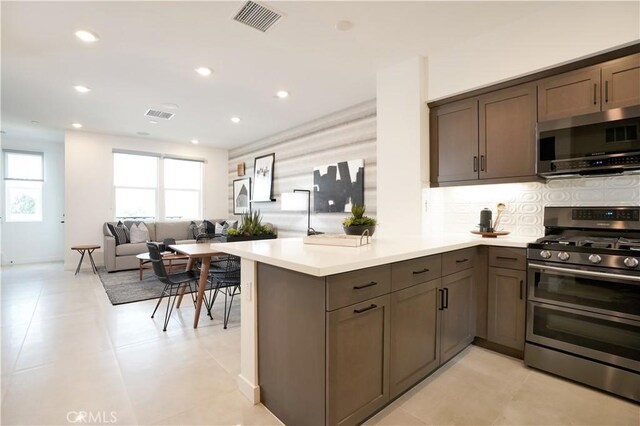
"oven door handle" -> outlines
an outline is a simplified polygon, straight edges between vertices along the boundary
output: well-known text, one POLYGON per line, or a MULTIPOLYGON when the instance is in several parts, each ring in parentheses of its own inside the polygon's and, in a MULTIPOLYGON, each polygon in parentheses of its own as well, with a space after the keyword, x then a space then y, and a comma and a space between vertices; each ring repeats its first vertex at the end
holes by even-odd
POLYGON ((534 269, 538 269, 544 271, 548 271, 572 274, 573 275, 600 278, 621 280, 639 282, 640 284, 640 276, 633 276, 602 272, 584 270, 564 268, 560 267, 542 265, 533 263, 529 263, 529 267, 534 269))

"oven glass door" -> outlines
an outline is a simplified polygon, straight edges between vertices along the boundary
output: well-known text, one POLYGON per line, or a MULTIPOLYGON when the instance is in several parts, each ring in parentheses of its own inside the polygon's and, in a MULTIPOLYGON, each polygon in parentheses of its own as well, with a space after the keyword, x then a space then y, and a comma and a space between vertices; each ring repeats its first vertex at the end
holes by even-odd
POLYGON ((595 268, 574 269, 534 263, 530 263, 528 280, 529 288, 528 296, 530 300, 539 301, 564 306, 578 308, 640 321, 640 276, 623 275, 618 273, 603 272, 595 268))
POLYGON ((529 301, 528 309, 527 341, 536 343, 574 353, 614 365, 625 367, 640 372, 640 322, 598 314, 589 313, 584 311, 529 301))

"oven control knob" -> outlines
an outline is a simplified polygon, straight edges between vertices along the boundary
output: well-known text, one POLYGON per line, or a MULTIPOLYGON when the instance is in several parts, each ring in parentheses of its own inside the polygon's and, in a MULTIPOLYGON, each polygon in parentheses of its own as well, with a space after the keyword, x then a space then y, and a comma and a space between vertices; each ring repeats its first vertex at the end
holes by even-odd
POLYGON ((540 256, 545 259, 548 259, 552 256, 551 255, 550 251, 546 250, 542 250, 540 253, 540 256))
POLYGON ((569 253, 565 252, 559 252, 557 256, 560 260, 565 261, 569 259, 570 257, 569 253))
POLYGON ((635 258, 631 258, 629 257, 624 259, 624 265, 630 268, 634 268, 638 266, 640 262, 635 258))
POLYGON ((588 257, 588 259, 589 261, 594 264, 599 264, 602 260, 601 256, 596 254, 593 254, 588 257))

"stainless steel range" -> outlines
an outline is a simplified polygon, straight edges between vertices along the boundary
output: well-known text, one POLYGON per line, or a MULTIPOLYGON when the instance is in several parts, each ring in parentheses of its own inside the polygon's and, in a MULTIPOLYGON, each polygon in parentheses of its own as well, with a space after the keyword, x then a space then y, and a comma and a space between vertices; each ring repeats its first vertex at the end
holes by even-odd
POLYGON ((528 289, 525 361, 527 365, 605 390, 640 402, 640 207, 546 207, 544 214, 545 236, 528 246, 528 289))

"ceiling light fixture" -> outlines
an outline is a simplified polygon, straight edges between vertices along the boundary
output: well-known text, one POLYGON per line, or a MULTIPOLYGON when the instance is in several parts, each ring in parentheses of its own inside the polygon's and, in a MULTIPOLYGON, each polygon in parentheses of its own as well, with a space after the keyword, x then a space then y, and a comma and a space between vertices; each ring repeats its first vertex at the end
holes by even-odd
POLYGON ((72 123, 72 127, 77 128, 75 129, 79 129, 83 127, 83 125, 79 123, 72 123))
POLYGON ((206 76, 204 77, 211 75, 212 71, 210 68, 206 67, 199 67, 195 69, 196 72, 202 76, 206 76))
POLYGON ((278 98, 283 99, 287 98, 289 96, 289 92, 288 92, 284 90, 281 90, 277 92, 276 95, 278 98))
POLYGON ((348 31, 352 29, 353 28, 353 24, 351 21, 345 20, 339 20, 336 25, 336 29, 340 31, 348 31))
POLYGON ((200 142, 196 139, 192 139, 191 142, 193 144, 197 144, 200 142))
POLYGON ((82 93, 87 93, 91 91, 91 89, 85 86, 79 85, 74 86, 74 88, 77 92, 82 93))
POLYGON ((231 117, 231 121, 236 124, 240 123, 241 121, 240 117, 234 116, 235 117, 231 117))
POLYGON ((158 121, 152 120, 150 120, 149 123, 152 124, 158 124, 158 121))
POLYGON ((75 32, 76 37, 77 37, 81 40, 87 43, 91 43, 95 42, 99 40, 99 36, 97 34, 87 30, 79 30, 75 32))

